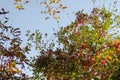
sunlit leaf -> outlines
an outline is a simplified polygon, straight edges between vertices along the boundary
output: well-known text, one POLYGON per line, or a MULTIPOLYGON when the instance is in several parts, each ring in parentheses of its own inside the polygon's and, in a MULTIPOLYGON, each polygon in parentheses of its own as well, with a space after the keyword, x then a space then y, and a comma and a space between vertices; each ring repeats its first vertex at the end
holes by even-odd
POLYGON ((16 2, 21 2, 23 0, 13 0, 16 2))
POLYGON ((22 5, 18 5, 15 7, 19 10, 23 10, 24 9, 22 5))
POLYGON ((50 3, 55 3, 55 0, 50 0, 50 3))

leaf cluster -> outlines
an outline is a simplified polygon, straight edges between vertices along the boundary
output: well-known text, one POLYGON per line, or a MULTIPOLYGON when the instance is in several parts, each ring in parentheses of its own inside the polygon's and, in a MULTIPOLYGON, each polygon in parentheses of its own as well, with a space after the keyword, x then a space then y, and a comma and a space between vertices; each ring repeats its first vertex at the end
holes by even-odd
POLYGON ((16 74, 23 77, 20 78, 23 78, 26 80, 27 78, 25 79, 25 78, 26 75, 22 72, 22 69, 25 68, 24 64, 28 62, 28 60, 25 54, 25 53, 29 51, 30 50, 26 50, 26 47, 24 48, 21 47, 22 41, 20 37, 19 37, 21 33, 20 29, 19 28, 15 28, 11 26, 8 26, 7 23, 9 19, 10 18, 7 18, 5 14, 6 14, 8 12, 3 9, 0 10, 2 11, 0 12, 5 13, 0 15, 0 16, 4 15, 3 19, 4 18, 5 19, 0 20, 0 73, 1 71, 0 75, 0 79, 3 80, 13 79, 17 79, 17 78, 16 74), (21 68, 17 67, 20 66, 21 66, 21 68))
MULTIPOLYGON (((100 9, 94 7, 90 14, 85 13, 82 11, 78 11, 80 12, 76 13, 76 20, 69 25, 63 28, 63 27, 58 31, 60 32, 55 33, 55 35, 57 38, 57 42, 53 43, 55 44, 59 44, 60 47, 54 48, 47 48, 46 45, 40 50, 39 49, 40 55, 38 56, 33 58, 33 60, 31 64, 33 68, 33 73, 35 74, 39 74, 37 75, 38 77, 41 72, 43 76, 48 77, 46 78, 50 80, 53 79, 71 80, 75 80, 84 79, 82 80, 91 79, 95 79, 99 80, 104 79, 102 80, 108 79, 112 79, 114 73, 118 68, 119 70, 119 62, 120 64, 119 57, 120 50, 119 44, 120 46, 120 40, 119 36, 115 36, 117 35, 111 32, 116 30, 113 29, 115 28, 119 29, 118 24, 114 23, 119 20, 117 19, 119 18, 115 18, 119 16, 120 15, 116 15, 112 12, 107 11, 104 7, 100 9)), ((40 44, 42 43, 37 43, 40 44)))

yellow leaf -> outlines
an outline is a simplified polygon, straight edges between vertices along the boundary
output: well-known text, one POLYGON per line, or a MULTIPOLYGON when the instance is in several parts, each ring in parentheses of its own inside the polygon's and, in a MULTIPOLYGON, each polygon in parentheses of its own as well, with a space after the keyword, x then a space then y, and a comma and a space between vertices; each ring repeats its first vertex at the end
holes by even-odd
POLYGON ((55 0, 50 0, 50 3, 55 3, 55 0))
POLYGON ((15 2, 21 2, 21 0, 15 0, 15 2))
POLYGON ((59 19, 60 17, 59 16, 55 16, 55 19, 59 19))
POLYGON ((17 5, 16 8, 20 10, 23 10, 24 9, 23 6, 19 5, 17 5))
POLYGON ((99 60, 101 56, 100 55, 99 53, 97 56, 97 57, 99 60))

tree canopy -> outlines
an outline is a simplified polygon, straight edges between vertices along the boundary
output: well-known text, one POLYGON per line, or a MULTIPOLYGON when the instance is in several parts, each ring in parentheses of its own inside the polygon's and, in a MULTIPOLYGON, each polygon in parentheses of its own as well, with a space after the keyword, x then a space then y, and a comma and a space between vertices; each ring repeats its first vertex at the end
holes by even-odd
POLYGON ((22 78, 26 80, 27 80, 27 76, 24 72, 23 74, 23 69, 25 68, 24 64, 29 62, 28 61, 28 60, 25 54, 29 51, 28 46, 22 48, 21 46, 22 42, 21 38, 19 37, 21 33, 20 29, 19 28, 15 28, 11 26, 5 24, 9 21, 9 20, 10 19, 5 16, 10 12, 4 10, 6 9, 2 8, 0 12, 0 16, 4 16, 4 20, 3 18, 0 22, 0 73, 1 71, 0 75, 0 79, 2 80, 6 80, 11 79, 19 80, 18 75, 19 76, 21 76, 20 79, 22 78), (21 66, 21 68, 19 67, 17 66, 21 66), (17 74, 18 76, 16 76, 17 74))
MULTIPOLYGON (((39 47, 38 51, 40 52, 40 55, 35 58, 33 58, 31 65, 32 65, 34 74, 35 74, 35 78, 37 78, 41 75, 45 76, 49 80, 77 80, 81 79, 84 80, 95 79, 100 80, 113 79, 114 77, 114 73, 118 70, 120 65, 119 66, 120 60, 119 62, 120 50, 120 38, 117 33, 117 36, 116 33, 116 29, 119 29, 119 15, 117 15, 112 12, 107 11, 104 7, 100 9, 98 8, 93 8, 93 9, 90 14, 85 13, 82 11, 77 12, 76 15, 76 20, 69 25, 65 27, 63 27, 56 33, 55 34, 56 38, 58 39, 57 42, 53 42, 47 45, 49 46, 47 47, 46 48, 47 44, 46 43, 42 42, 42 37, 38 39, 36 36, 38 35, 38 32, 34 34, 34 33, 28 34, 33 36, 29 37, 32 38, 31 41, 34 42, 37 47, 39 47), (58 47, 55 47, 57 43, 58 47)), ((39 36, 43 36, 40 34, 39 32, 39 36)))
MULTIPOLYGON (((114 1, 113 10, 107 10, 104 4, 102 7, 94 7, 92 10, 89 14, 85 12, 84 13, 84 9, 75 13, 76 17, 75 20, 70 23, 69 25, 62 27, 57 31, 53 33, 54 37, 50 42, 48 38, 49 35, 46 32, 44 35, 38 30, 37 29, 34 33, 28 30, 25 36, 27 36, 27 43, 28 44, 23 47, 21 46, 23 41, 21 37, 20 38, 21 32, 21 31, 19 27, 16 28, 12 26, 6 25, 9 20, 7 16, 8 13, 9 15, 9 11, 6 11, 3 7, 0 11, 0 16, 4 16, 3 17, 0 21, 0 76, 0 80, 14 80, 12 79, 19 80, 28 80, 29 78, 27 74, 28 73, 24 73, 24 69, 26 69, 25 65, 26 65, 32 68, 30 69, 33 73, 33 77, 31 77, 35 80, 42 79, 43 77, 47 79, 48 80, 119 80, 120 76, 120 36, 119 32, 120 28, 120 16, 118 13, 117 15, 116 1, 114 1), (34 47, 36 49, 35 50, 39 52, 38 55, 32 56, 30 59, 25 55, 28 54, 31 49, 32 51, 34 47)), ((42 14, 46 14, 47 15, 45 19, 47 20, 51 16, 58 21, 59 20, 59 16, 58 14, 66 9, 67 7, 62 4, 60 0, 45 0, 41 1, 37 0, 35 1, 40 5, 44 5, 45 9, 45 10, 41 11, 42 14)), ((30 0, 14 0, 14 4, 17 10, 24 10, 24 5, 29 4, 30 0)), ((94 4, 96 0, 92 0, 94 4)))

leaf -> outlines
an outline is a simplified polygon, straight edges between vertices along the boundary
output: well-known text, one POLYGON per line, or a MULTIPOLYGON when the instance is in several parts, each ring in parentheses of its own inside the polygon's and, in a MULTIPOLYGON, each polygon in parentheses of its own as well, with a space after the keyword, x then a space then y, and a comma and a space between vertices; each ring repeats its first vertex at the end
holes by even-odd
POLYGON ((50 3, 55 3, 55 0, 50 0, 50 3))
POLYGON ((19 36, 21 32, 19 29, 20 28, 13 28, 12 27, 11 32, 14 36, 19 36))
POLYGON ((62 7, 62 9, 66 9, 68 7, 62 7))
POLYGON ((60 11, 56 11, 56 13, 60 13, 60 11))
POLYGON ((15 7, 19 10, 23 10, 24 9, 22 5, 18 5, 15 7))
POLYGON ((62 4, 61 5, 60 3, 59 8, 62 8, 62 4))
POLYGON ((55 16, 55 18, 57 21, 60 17, 59 16, 55 16))
POLYGON ((30 2, 28 0, 27 1, 26 0, 24 4, 28 4, 30 2))
POLYGON ((15 0, 15 2, 21 2, 23 0, 15 0))
POLYGON ((49 19, 49 17, 46 17, 45 20, 49 19))
POLYGON ((5 12, 4 8, 0 9, 3 11, 1 12, 5 12))

